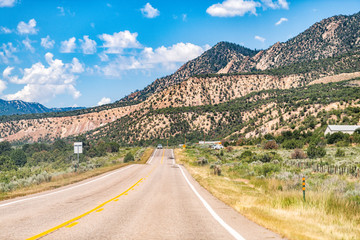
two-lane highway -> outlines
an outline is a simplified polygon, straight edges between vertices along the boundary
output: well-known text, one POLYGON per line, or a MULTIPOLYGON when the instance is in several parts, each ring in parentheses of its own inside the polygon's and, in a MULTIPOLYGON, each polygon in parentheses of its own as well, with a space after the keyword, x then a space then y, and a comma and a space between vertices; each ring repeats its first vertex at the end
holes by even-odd
POLYGON ((267 230, 248 220, 228 206, 216 199, 198 184, 188 173, 185 168, 176 164, 171 149, 165 150, 157 149, 147 163, 143 165, 133 165, 75 184, 51 191, 12 200, 0 202, 0 239, 143 239, 281 239, 279 236, 267 230))

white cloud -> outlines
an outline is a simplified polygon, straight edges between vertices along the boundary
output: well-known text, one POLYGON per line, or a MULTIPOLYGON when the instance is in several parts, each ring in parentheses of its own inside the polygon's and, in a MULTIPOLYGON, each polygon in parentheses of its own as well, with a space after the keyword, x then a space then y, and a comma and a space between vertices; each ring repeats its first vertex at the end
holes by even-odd
POLYGON ((55 43, 55 42, 53 39, 52 41, 50 37, 48 34, 46 38, 41 38, 41 47, 42 45, 45 49, 49 49, 53 48, 53 47, 55 43))
POLYGON ((276 2, 271 1, 273 0, 261 0, 265 9, 266 8, 268 7, 272 9, 280 9, 278 8, 288 9, 288 4, 286 0, 279 0, 276 2))
POLYGON ((62 41, 61 44, 60 52, 65 53, 70 53, 74 52, 74 51, 76 47, 76 42, 75 44, 76 39, 77 38, 73 37, 68 40, 62 41))
POLYGON ((102 67, 96 67, 98 71, 108 76, 113 76, 120 77, 124 71, 132 70, 145 69, 153 69, 158 67, 162 69, 165 68, 169 70, 174 70, 178 68, 183 63, 197 57, 210 47, 207 45, 203 47, 195 45, 191 43, 184 43, 180 42, 169 47, 162 46, 158 48, 154 49, 149 47, 143 49, 141 53, 137 56, 124 57, 120 55, 114 60, 109 62, 106 66, 102 67))
POLYGON ((289 20, 286 18, 282 18, 277 22, 274 24, 277 26, 283 23, 283 22, 287 22, 289 20))
POLYGON ((148 18, 154 18, 158 16, 159 16, 160 12, 159 10, 153 7, 152 6, 150 3, 145 3, 147 4, 143 7, 145 8, 141 8, 141 11, 144 16, 148 18))
POLYGON ((18 58, 12 53, 14 53, 18 50, 13 46, 14 45, 10 42, 6 44, 4 42, 0 48, 0 58, 2 61, 2 62, 6 64, 9 63, 10 59, 13 59, 14 61, 18 61, 18 58))
POLYGON ((56 8, 58 9, 60 13, 58 13, 62 16, 65 16, 65 11, 63 7, 59 6, 56 8))
POLYGON ((70 11, 69 9, 65 9, 64 7, 60 6, 57 7, 57 8, 59 11, 59 15, 61 16, 65 16, 67 14, 71 16, 75 16, 75 13, 70 11))
POLYGON ((17 1, 15 0, 0 0, 0 7, 13 7, 15 5, 17 1))
POLYGON ((121 31, 112 35, 106 34, 99 35, 99 38, 104 41, 103 48, 107 48, 106 53, 122 53, 124 48, 137 48, 141 47, 141 44, 136 39, 138 35, 135 31, 135 33, 131 33, 130 31, 126 30, 125 31, 121 31))
POLYGON ((96 48, 97 43, 93 40, 88 38, 90 37, 86 35, 82 38, 85 40, 80 39, 81 45, 82 50, 84 54, 92 54, 96 53, 97 49, 96 48))
POLYGON ((46 62, 50 66, 46 67, 41 63, 39 62, 26 69, 20 70, 23 74, 23 76, 19 78, 18 76, 11 76, 11 69, 4 69, 8 72, 2 74, 8 78, 10 82, 17 84, 25 84, 25 86, 19 91, 13 94, 4 95, 6 100, 14 100, 18 99, 31 102, 34 101, 44 103, 60 94, 70 94, 74 99, 78 98, 81 94, 75 87, 76 79, 79 77, 74 73, 79 73, 83 71, 83 67, 75 57, 72 62, 73 63, 65 64, 59 59, 53 59, 53 54, 47 52, 45 55, 46 62))
POLYGON ((27 50, 28 50, 33 53, 35 52, 35 50, 33 46, 32 47, 32 43, 35 41, 31 41, 27 36, 26 39, 25 38, 22 42, 27 50))
POLYGON ((3 27, 1 27, 1 32, 5 34, 9 34, 12 33, 12 30, 6 27, 1 26, 3 27))
POLYGON ((281 6, 281 8, 285 9, 289 9, 289 5, 287 1, 285 0, 280 0, 278 1, 280 6, 281 6))
POLYGON ((107 54, 103 52, 97 55, 99 56, 101 61, 104 62, 109 61, 109 58, 107 54))
POLYGON ((26 23, 22 21, 17 25, 17 30, 19 34, 36 34, 38 30, 37 28, 36 30, 36 25, 37 23, 35 19, 30 19, 28 23, 26 23))
POLYGON ((69 72, 76 73, 80 73, 84 72, 84 65, 81 63, 80 62, 77 58, 73 58, 72 63, 70 66, 72 68, 68 69, 71 71, 69 72))
POLYGON ((14 68, 15 67, 12 67, 8 66, 3 72, 3 76, 4 78, 8 78, 14 68))
POLYGON ((182 14, 182 19, 183 21, 187 21, 187 14, 182 14))
POLYGON ((257 40, 263 43, 264 43, 266 39, 262 37, 258 36, 253 37, 256 39, 254 40, 257 40))
POLYGON ((240 0, 225 0, 224 2, 215 4, 210 6, 206 11, 209 15, 216 17, 229 17, 242 16, 249 12, 252 14, 257 15, 256 12, 256 8, 261 6, 261 4, 257 2, 252 1, 240 0))
POLYGON ((98 106, 107 104, 111 103, 111 99, 106 97, 104 97, 98 102, 98 106))
POLYGON ((6 83, 4 80, 3 82, 0 78, 0 93, 1 95, 3 91, 7 88, 6 83))

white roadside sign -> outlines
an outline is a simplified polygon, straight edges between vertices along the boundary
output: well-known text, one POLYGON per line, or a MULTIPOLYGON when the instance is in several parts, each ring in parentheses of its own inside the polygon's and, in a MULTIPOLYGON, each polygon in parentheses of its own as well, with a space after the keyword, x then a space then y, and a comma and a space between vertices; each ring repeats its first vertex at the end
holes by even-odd
POLYGON ((83 152, 83 143, 81 142, 74 142, 74 153, 77 154, 82 154, 83 152))

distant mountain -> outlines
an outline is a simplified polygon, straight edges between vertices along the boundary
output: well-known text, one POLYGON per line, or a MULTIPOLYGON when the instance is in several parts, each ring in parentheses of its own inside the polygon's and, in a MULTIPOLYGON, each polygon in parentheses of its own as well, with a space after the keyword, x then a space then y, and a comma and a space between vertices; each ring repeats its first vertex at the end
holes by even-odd
POLYGON ((169 86, 177 84, 187 79, 192 76, 202 74, 227 73, 254 72, 287 66, 295 63, 304 62, 334 57, 353 52, 360 52, 360 12, 349 16, 339 15, 328 18, 316 23, 306 30, 295 37, 283 43, 278 42, 267 49, 262 51, 252 50, 233 43, 224 42, 220 42, 197 58, 186 63, 173 74, 156 80, 142 90, 129 95, 117 102, 142 101, 154 93, 163 90, 169 86))
POLYGON ((73 108, 74 107, 60 108, 48 108, 41 104, 32 102, 26 102, 19 100, 6 101, 1 99, 0 100, 0 115, 14 115, 29 114, 38 113, 59 112, 70 111, 74 110, 83 109, 83 107, 79 107, 73 108))
POLYGON ((194 75, 202 74, 215 73, 225 68, 229 62, 234 61, 240 62, 243 61, 247 61, 256 55, 259 52, 233 43, 225 42, 220 42, 210 49, 206 51, 200 56, 186 63, 181 67, 173 74, 156 80, 151 84, 142 90, 129 95, 118 102, 131 101, 142 101, 144 100, 154 93, 162 90, 168 87, 179 83, 185 80, 194 75))

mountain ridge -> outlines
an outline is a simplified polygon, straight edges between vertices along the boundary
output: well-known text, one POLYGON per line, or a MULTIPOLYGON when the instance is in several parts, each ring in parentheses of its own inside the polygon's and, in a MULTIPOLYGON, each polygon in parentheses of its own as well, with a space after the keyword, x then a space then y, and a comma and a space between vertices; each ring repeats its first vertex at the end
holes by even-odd
POLYGON ((83 107, 76 107, 56 108, 48 108, 43 105, 39 103, 33 102, 27 102, 20 100, 12 100, 8 101, 1 99, 0 100, 0 116, 5 115, 13 115, 30 114, 39 113, 60 112, 71 111, 75 110, 84 109, 83 107))

